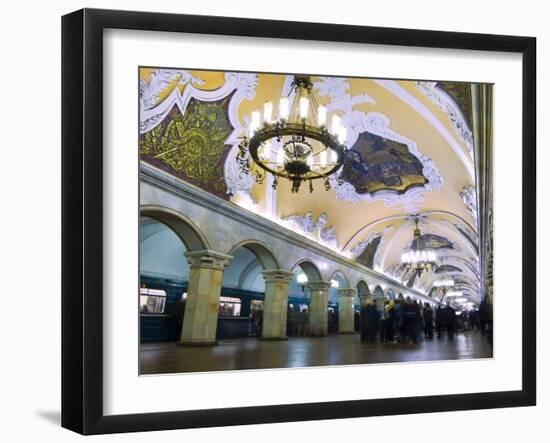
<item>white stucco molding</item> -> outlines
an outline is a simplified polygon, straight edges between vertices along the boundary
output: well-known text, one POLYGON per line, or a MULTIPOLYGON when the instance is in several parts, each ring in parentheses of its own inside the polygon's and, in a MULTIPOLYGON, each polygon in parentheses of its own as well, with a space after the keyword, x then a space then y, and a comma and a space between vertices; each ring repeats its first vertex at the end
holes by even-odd
POLYGON ((444 113, 448 115, 449 121, 455 132, 467 148, 470 155, 473 160, 473 135, 464 115, 456 103, 446 92, 439 88, 437 88, 437 82, 429 82, 421 81, 415 83, 417 89, 423 93, 426 97, 440 108, 444 113))
POLYGON ((224 167, 224 177, 228 194, 239 194, 251 201, 251 191, 254 181, 252 176, 242 173, 235 160, 238 148, 239 138, 245 130, 238 117, 238 107, 244 99, 250 100, 254 98, 257 81, 257 74, 230 72, 224 73, 224 83, 220 88, 213 90, 203 90, 195 88, 193 84, 204 84, 202 80, 192 76, 187 71, 179 70, 157 70, 151 74, 149 82, 140 82, 140 135, 148 132, 161 123, 173 107, 177 106, 183 115, 189 103, 193 99, 205 102, 215 102, 232 94, 228 109, 228 117, 233 130, 224 144, 231 146, 224 167), (178 78, 185 86, 182 92, 176 86, 163 101, 158 102, 158 94, 171 82, 178 78))
MULTIPOLYGON (((383 201, 385 206, 400 206, 403 211, 407 213, 419 212, 419 207, 424 201, 423 195, 440 189, 443 184, 443 179, 438 172, 433 161, 422 153, 418 148, 415 142, 401 135, 390 129, 390 121, 388 117, 380 113, 374 112, 365 113, 353 112, 353 122, 347 124, 348 130, 347 146, 353 146, 359 137, 361 133, 367 132, 406 145, 409 152, 419 160, 423 167, 422 173, 429 181, 422 186, 413 187, 402 193, 390 190, 383 190, 372 193, 358 194, 351 183, 345 182, 339 185, 336 173, 332 175, 329 180, 337 198, 355 203, 362 201, 383 201)), ((346 115, 342 120, 346 124, 346 115)))
POLYGON ((449 145, 460 160, 468 174, 472 183, 475 183, 475 173, 473 160, 466 152, 448 130, 434 114, 419 100, 393 80, 387 80, 379 79, 373 81, 392 93, 412 108, 428 122, 445 140, 449 145))

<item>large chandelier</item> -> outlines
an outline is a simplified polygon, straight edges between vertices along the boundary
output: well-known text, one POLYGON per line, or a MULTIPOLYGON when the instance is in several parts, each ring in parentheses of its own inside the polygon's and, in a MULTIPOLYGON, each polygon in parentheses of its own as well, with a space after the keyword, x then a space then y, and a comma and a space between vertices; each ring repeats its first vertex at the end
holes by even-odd
POLYGON ((453 292, 450 288, 453 288, 455 284, 454 280, 451 278, 443 278, 433 282, 433 287, 441 291, 442 295, 441 296, 441 300, 442 302, 445 297, 445 296, 453 292))
POLYGON ((434 281, 433 286, 437 288, 446 288, 453 287, 455 283, 453 279, 448 278, 444 278, 439 280, 434 281))
POLYGON ((341 168, 346 150, 345 143, 348 131, 341 123, 341 117, 335 114, 331 116, 330 128, 327 127, 327 107, 318 104, 312 91, 313 85, 309 76, 295 76, 289 95, 280 99, 277 118, 273 119, 274 106, 271 102, 265 103, 263 109, 263 119, 259 111, 252 112, 248 133, 240 143, 237 158, 237 162, 242 172, 253 175, 258 183, 263 183, 267 172, 273 176, 272 187, 276 189, 279 177, 287 179, 291 182, 291 190, 294 194, 299 191, 302 182, 309 182, 309 190, 313 193, 313 180, 322 179, 326 190, 330 189, 329 177, 341 168))
POLYGON ((437 255, 435 251, 421 248, 420 242, 421 232, 418 225, 418 218, 415 219, 414 239, 410 250, 402 254, 401 260, 406 269, 415 271, 418 277, 425 271, 429 272, 435 269, 436 265, 437 255))

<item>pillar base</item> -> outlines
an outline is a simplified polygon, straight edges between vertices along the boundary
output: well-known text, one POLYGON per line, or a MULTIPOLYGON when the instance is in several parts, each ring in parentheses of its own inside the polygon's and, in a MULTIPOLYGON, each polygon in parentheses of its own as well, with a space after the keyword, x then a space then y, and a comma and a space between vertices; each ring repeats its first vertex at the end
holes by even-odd
POLYGON ((351 335, 355 334, 355 331, 339 331, 338 334, 347 335, 351 335))
POLYGON ((328 335, 328 333, 325 333, 321 334, 311 334, 308 336, 313 338, 320 337, 318 338, 322 337, 327 337, 328 335))
POLYGON ((283 336, 285 337, 260 337, 260 340, 269 341, 281 341, 288 340, 288 336, 283 336))
POLYGON ((214 346, 218 344, 217 340, 205 340, 201 341, 197 340, 198 341, 181 341, 177 343, 177 346, 190 347, 214 346))

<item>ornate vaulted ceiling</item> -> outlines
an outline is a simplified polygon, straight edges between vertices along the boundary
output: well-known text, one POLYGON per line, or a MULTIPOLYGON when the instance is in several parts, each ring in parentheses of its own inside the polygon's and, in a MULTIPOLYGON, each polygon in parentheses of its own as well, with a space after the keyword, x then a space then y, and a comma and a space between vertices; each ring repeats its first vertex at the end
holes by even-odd
POLYGON ((237 144, 249 125, 251 112, 260 109, 267 100, 277 103, 280 98, 289 94, 293 76, 285 75, 154 69, 144 68, 140 72, 140 151, 141 159, 196 186, 280 223, 378 271, 391 276, 413 287, 427 292, 431 290, 433 281, 444 276, 452 276, 460 290, 475 302, 479 296, 478 244, 470 85, 462 83, 346 78, 313 77, 314 90, 319 102, 342 117, 342 122, 348 130, 346 144, 351 149, 342 170, 342 181, 331 178, 332 189, 326 191, 319 181, 311 194, 305 185, 298 194, 291 194, 289 182, 281 181, 275 191, 268 180, 259 185, 239 171, 235 162, 237 144), (436 250, 441 259, 440 268, 417 279, 401 266, 401 253, 412 244, 414 216, 420 214, 421 244, 436 250))

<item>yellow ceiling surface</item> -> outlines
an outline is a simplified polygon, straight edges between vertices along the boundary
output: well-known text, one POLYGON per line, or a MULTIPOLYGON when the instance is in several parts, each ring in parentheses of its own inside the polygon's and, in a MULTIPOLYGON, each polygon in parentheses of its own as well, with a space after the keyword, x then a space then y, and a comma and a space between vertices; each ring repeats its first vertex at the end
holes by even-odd
MULTIPOLYGON (((421 216, 420 226, 422 234, 432 234, 446 239, 454 246, 437 250, 444 263, 451 264, 462 269, 458 275, 474 287, 478 286, 477 261, 477 220, 465 203, 462 193, 464 189, 475 188, 473 159, 465 140, 458 131, 450 114, 460 108, 453 97, 436 88, 433 97, 426 93, 414 80, 385 80, 362 78, 329 79, 322 77, 312 77, 317 101, 343 117, 344 124, 348 123, 350 131, 357 134, 372 133, 378 137, 382 144, 391 137, 409 150, 409 155, 422 159, 425 177, 430 174, 438 180, 430 180, 432 187, 419 187, 400 194, 389 188, 371 195, 362 194, 350 199, 339 196, 334 189, 325 190, 321 181, 314 182, 314 191, 310 193, 306 184, 296 194, 291 193, 289 181, 280 180, 275 192, 267 182, 253 185, 249 193, 255 204, 246 206, 260 215, 278 219, 309 214, 315 222, 323 212, 327 216, 326 227, 332 227, 337 251, 349 255, 353 249, 358 252, 360 244, 380 233, 384 234, 372 263, 377 270, 401 279, 407 278, 399 269, 402 253, 410 244, 413 237, 414 217, 421 216), (381 127, 369 126, 371 120, 386 122, 381 127), (276 203, 268 208, 268 200, 276 203), (466 266, 466 262, 473 263, 473 267, 466 266)), ((253 95, 240 100, 236 109, 236 117, 244 129, 253 111, 261 111, 264 103, 269 101, 276 105, 281 97, 287 95, 292 75, 254 73, 253 95)), ((182 95, 186 87, 202 91, 216 91, 223 87, 226 81, 226 73, 213 71, 178 70, 190 76, 188 81, 182 81, 182 75, 165 75, 163 84, 158 86, 151 107, 157 107, 174 94, 174 88, 182 95)), ((432 282, 441 276, 433 272, 422 276, 413 284, 420 289, 429 290, 432 282)), ((158 68, 141 68, 140 83, 149 88, 158 68)), ((239 205, 239 196, 234 196, 233 201, 239 205)), ((229 155, 226 161, 236 161, 229 155)))

